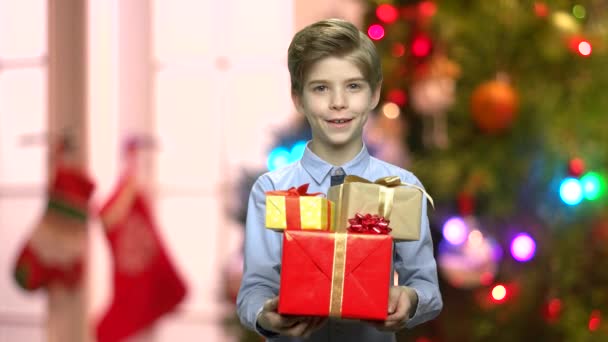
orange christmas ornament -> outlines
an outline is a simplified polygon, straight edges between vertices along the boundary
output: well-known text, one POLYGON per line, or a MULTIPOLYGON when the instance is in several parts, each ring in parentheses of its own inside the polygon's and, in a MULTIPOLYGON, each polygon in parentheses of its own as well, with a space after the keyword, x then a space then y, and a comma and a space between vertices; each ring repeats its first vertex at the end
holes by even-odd
POLYGON ((519 103, 519 96, 513 87, 507 82, 503 80, 493 80, 482 84, 476 88, 473 92, 471 100, 471 108, 472 116, 476 124, 483 132, 491 134, 500 133, 511 126, 517 115, 517 111, 519 103))

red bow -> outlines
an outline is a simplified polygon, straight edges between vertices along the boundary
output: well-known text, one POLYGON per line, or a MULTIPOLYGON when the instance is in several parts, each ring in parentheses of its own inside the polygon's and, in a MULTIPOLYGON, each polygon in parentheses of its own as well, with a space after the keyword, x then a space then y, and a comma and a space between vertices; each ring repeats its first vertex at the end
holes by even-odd
POLYGON ((309 183, 306 183, 302 185, 296 188, 297 187, 292 187, 287 190, 282 190, 270 191, 266 192, 267 195, 286 196, 316 196, 322 194, 322 192, 311 193, 307 193, 309 185, 309 183))
POLYGON ((392 229, 388 226, 390 221, 381 216, 374 214, 375 215, 368 214, 364 215, 357 213, 354 218, 348 219, 349 224, 348 231, 352 233, 371 234, 389 234, 392 229))

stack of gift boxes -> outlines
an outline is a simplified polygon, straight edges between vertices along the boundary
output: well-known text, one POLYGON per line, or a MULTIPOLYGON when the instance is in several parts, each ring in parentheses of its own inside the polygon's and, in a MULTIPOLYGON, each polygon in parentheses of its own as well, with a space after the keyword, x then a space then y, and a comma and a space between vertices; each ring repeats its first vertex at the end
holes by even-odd
POLYGON ((308 184, 282 191, 266 192, 266 228, 283 232, 283 248, 278 312, 282 314, 293 315, 334 317, 348 319, 384 320, 387 316, 388 296, 392 275, 393 241, 419 240, 422 197, 428 196, 423 189, 410 184, 402 183, 398 176, 384 177, 373 182, 354 176, 347 176, 344 183, 330 188, 326 198, 320 193, 308 193, 308 184))

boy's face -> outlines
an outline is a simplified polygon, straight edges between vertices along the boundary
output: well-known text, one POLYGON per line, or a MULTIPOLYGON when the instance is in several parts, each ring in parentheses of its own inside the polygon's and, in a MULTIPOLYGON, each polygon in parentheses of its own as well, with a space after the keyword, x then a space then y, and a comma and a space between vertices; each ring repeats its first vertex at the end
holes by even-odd
POLYGON ((361 143, 363 127, 367 120, 369 112, 378 104, 380 92, 380 85, 376 89, 372 89, 357 66, 347 58, 333 57, 327 57, 313 64, 304 80, 303 88, 301 94, 293 93, 292 97, 294 104, 299 112, 305 115, 311 126, 314 143, 326 149, 347 148, 354 148, 361 143))

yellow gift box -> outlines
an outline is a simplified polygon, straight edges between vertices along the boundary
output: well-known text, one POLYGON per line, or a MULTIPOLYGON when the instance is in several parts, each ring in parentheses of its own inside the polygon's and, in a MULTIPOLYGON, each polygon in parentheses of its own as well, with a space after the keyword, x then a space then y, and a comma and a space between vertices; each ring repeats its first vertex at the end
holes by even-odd
POLYGON ((333 231, 335 212, 335 208, 334 204, 326 198, 316 196, 322 193, 307 194, 308 183, 298 188, 292 188, 288 190, 271 191, 266 193, 266 228, 282 231, 286 229, 293 230, 304 230, 333 231))
POLYGON ((389 225, 392 230, 389 234, 396 240, 419 240, 422 214, 422 201, 424 195, 433 204, 432 198, 421 188, 415 185, 401 182, 399 176, 392 176, 380 178, 373 183, 360 177, 348 175, 343 184, 331 187, 328 192, 328 200, 333 201, 337 207, 335 227, 344 230, 349 224, 348 220, 355 217, 357 213, 364 214, 377 214, 391 221, 389 225))

